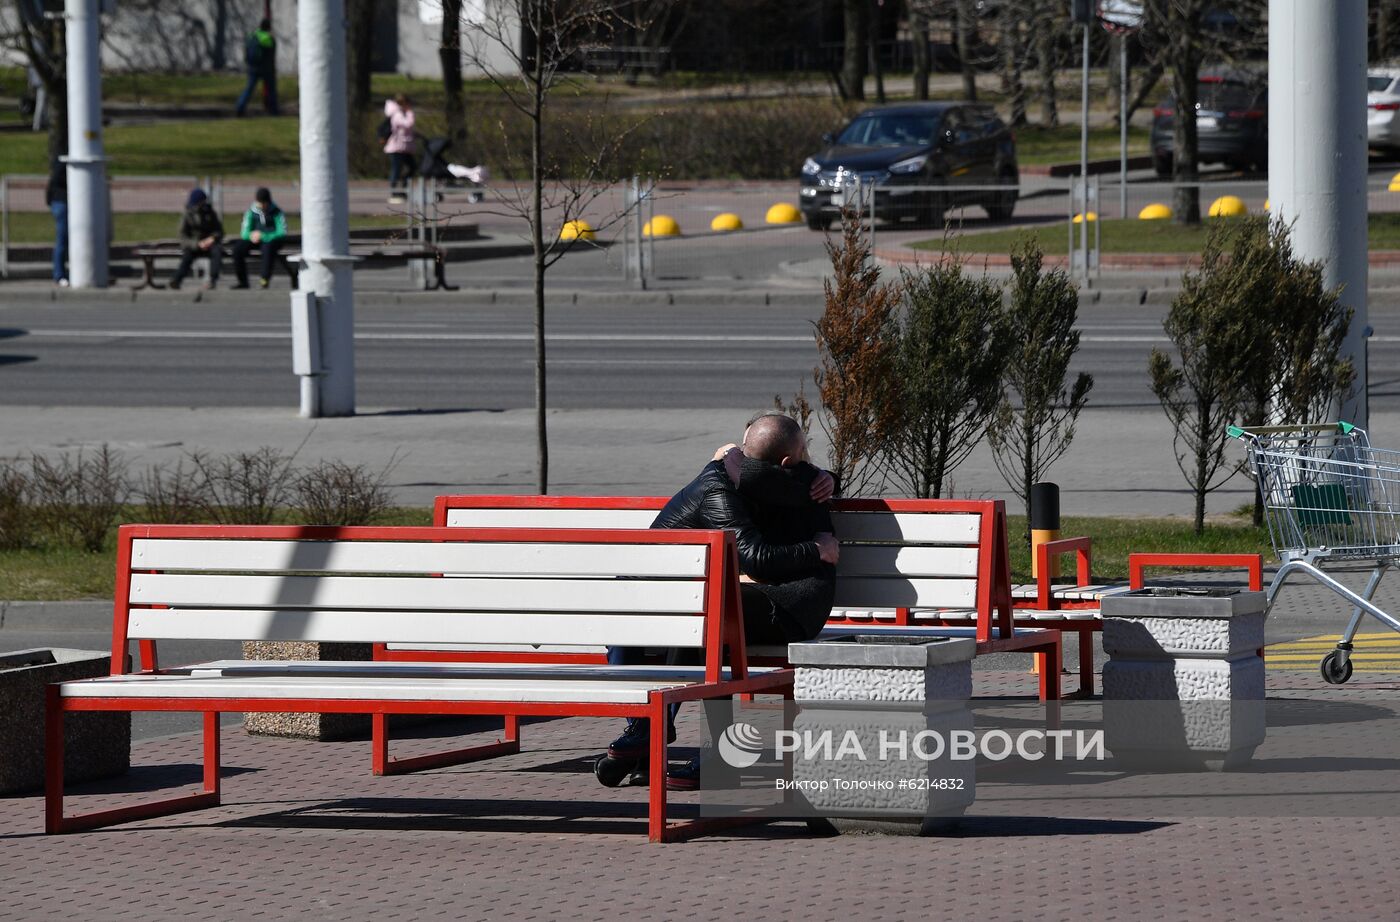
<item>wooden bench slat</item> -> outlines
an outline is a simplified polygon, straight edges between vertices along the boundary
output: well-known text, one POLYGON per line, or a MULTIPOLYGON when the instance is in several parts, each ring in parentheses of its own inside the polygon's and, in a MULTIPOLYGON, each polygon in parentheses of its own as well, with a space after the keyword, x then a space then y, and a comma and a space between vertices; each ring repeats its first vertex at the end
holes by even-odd
POLYGON ((506 509, 499 508, 461 508, 448 510, 447 525, 451 527, 537 527, 560 528, 623 528, 648 529, 657 516, 657 510, 614 509, 536 508, 506 509))
POLYGON ((856 577, 837 580, 834 605, 840 607, 867 606, 950 608, 974 606, 976 602, 977 579, 896 578, 856 577))
MULTIPOLYGON (((211 661, 170 669, 167 673, 196 676, 253 677, 278 676, 469 678, 507 678, 641 681, 696 682, 704 679, 705 666, 556 664, 537 662, 505 663, 463 663, 384 661, 233 660, 211 661)), ((775 667, 754 667, 753 673, 774 671, 775 667)), ((721 675, 727 679, 732 673, 726 666, 721 675)))
POLYGON ((620 554, 616 545, 567 545, 543 543, 462 543, 221 540, 215 544, 201 539, 138 539, 133 542, 132 566, 138 569, 209 571, 302 571, 380 573, 434 573, 506 575, 596 576, 609 575, 669 577, 702 577, 705 573, 705 545, 635 545, 620 554))
POLYGON ((907 576, 976 578, 978 570, 977 548, 876 546, 870 545, 843 546, 837 569, 838 578, 866 576, 887 576, 893 574, 907 576))
POLYGON ((611 703, 645 704, 654 689, 685 686, 688 682, 613 681, 445 678, 441 679, 388 677, 374 678, 296 676, 243 678, 136 674, 64 683, 61 687, 63 697, 144 698, 219 698, 354 700, 611 703))
POLYGON ((131 609, 127 634, 135 639, 268 640, 337 642, 459 643, 546 644, 608 644, 646 646, 702 647, 704 619, 693 615, 529 614, 497 612, 385 611, 172 608, 166 609, 131 609))
POLYGON ((979 540, 981 517, 975 514, 948 513, 832 512, 833 522, 837 535, 844 541, 879 541, 955 545, 975 545, 979 540))
POLYGON ((449 580, 429 577, 290 576, 181 574, 135 574, 131 576, 130 602, 141 605, 202 606, 214 607, 379 609, 381 613, 399 610, 628 612, 700 614, 704 609, 704 583, 697 580, 544 579, 467 577, 449 580))

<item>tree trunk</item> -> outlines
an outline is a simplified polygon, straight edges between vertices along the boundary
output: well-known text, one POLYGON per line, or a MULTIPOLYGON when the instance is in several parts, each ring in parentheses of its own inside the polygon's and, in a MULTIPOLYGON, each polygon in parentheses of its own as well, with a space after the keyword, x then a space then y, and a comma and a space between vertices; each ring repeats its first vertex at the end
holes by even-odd
POLYGON ((369 110, 371 93, 372 49, 374 18, 374 3, 370 0, 352 0, 346 5, 347 83, 347 97, 352 126, 356 121, 355 116, 369 110))
POLYGON ((216 72, 225 70, 228 66, 227 55, 225 46, 228 38, 229 15, 228 0, 214 0, 213 34, 210 51, 210 68, 216 72))
POLYGON ((869 12, 868 41, 870 52, 870 62, 875 81, 876 98, 878 103, 882 104, 886 102, 882 62, 880 56, 881 22, 880 9, 872 0, 869 12))
POLYGON ((1160 58, 1155 58, 1148 65, 1146 70, 1141 74, 1137 90, 1132 93, 1128 107, 1127 116, 1130 122, 1135 112, 1145 104, 1149 95, 1155 88, 1162 75, 1164 69, 1160 58))
POLYGON ((1010 101, 1010 126, 1019 127, 1026 124, 1026 102, 1022 66, 1022 57, 1020 27, 1017 17, 1018 10, 1012 3, 1003 5, 1000 40, 1002 47, 1003 82, 1010 101))
POLYGON ((1215 435, 1208 426, 1211 416, 1211 406, 1207 401, 1197 399, 1196 462, 1196 477, 1193 485, 1195 497, 1194 522, 1194 533, 1198 536, 1202 534, 1204 529, 1205 501, 1209 484, 1209 456, 1211 440, 1215 435))
POLYGON ((1054 14, 1042 17, 1039 23, 1038 33, 1036 38, 1037 62, 1041 87, 1042 127, 1055 129, 1059 124, 1055 79, 1057 67, 1057 31, 1055 27, 1054 14))
POLYGON ((930 64, 928 22, 921 14, 911 16, 912 49, 913 53, 913 89, 915 100, 928 100, 930 64))
POLYGON ((1378 0, 1377 6, 1375 40, 1375 60, 1384 60, 1388 55, 1391 42, 1391 19, 1392 13, 1391 4, 1394 0, 1378 0))
POLYGON ((840 79, 840 86, 844 100, 864 100, 864 80, 866 71, 867 41, 866 35, 867 17, 867 0, 844 0, 844 22, 843 61, 840 79))
POLYGON ((461 143, 466 137, 461 51, 461 28, 462 0, 442 0, 443 15, 439 53, 445 96, 444 102, 447 137, 455 143, 461 143))
POLYGON ((1173 52, 1170 68, 1176 104, 1174 119, 1173 146, 1174 218, 1178 224, 1197 225, 1201 222, 1199 188, 1192 184, 1198 181, 1197 164, 1197 128, 1196 124, 1197 82, 1199 63, 1198 53, 1193 42, 1180 42, 1173 52))
POLYGON ((971 101, 977 100, 976 75, 975 64, 973 60, 973 41, 976 23, 972 0, 957 0, 955 9, 956 15, 956 41, 962 73, 964 98, 971 101))
MULTIPOLYGON (((547 266, 543 237, 542 121, 544 114, 544 56, 537 41, 532 63, 532 89, 533 93, 531 155, 532 179, 530 227, 533 251, 535 310, 534 325, 536 361, 535 368, 535 395, 537 450, 537 492, 543 495, 548 493, 548 447, 546 409, 545 275, 547 266)), ((535 4, 534 36, 543 35, 543 4, 535 4)))

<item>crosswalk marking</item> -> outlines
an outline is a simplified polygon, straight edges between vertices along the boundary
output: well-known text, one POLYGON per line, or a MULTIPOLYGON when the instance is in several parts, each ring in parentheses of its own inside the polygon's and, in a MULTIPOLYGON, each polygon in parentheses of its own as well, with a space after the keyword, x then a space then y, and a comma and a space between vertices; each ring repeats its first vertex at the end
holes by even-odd
MULTIPOLYGON (((1319 635, 1271 645, 1266 648, 1266 663, 1270 669, 1314 670, 1323 656, 1335 649, 1341 634, 1319 635)), ((1357 634, 1353 641, 1354 650, 1350 657, 1356 671, 1387 672, 1400 671, 1400 634, 1388 632, 1357 634)))

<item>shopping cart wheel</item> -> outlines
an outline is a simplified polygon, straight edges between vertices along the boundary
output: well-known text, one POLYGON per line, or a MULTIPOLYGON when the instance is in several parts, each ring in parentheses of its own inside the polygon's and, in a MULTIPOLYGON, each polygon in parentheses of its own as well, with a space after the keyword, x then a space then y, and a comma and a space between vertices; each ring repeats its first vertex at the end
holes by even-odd
POLYGON ((1323 679, 1330 684, 1344 684, 1352 677, 1353 667, 1350 659, 1340 660, 1339 651, 1332 651, 1321 661, 1320 670, 1323 679))

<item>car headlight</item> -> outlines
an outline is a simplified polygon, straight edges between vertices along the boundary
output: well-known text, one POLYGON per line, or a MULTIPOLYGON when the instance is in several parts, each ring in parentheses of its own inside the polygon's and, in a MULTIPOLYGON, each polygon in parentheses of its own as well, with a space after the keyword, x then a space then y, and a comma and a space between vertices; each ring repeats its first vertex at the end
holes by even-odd
POLYGON ((802 175, 814 176, 820 173, 821 169, 820 165, 813 159, 809 157, 804 162, 801 168, 802 175))
POLYGON ((890 166, 887 170, 892 174, 910 174, 919 172, 924 168, 928 160, 927 154, 898 162, 890 166))

